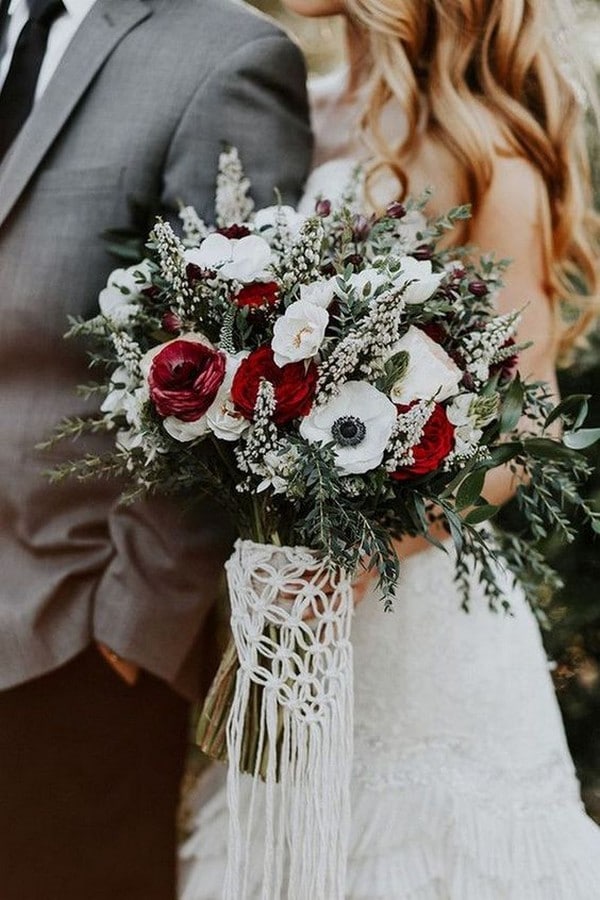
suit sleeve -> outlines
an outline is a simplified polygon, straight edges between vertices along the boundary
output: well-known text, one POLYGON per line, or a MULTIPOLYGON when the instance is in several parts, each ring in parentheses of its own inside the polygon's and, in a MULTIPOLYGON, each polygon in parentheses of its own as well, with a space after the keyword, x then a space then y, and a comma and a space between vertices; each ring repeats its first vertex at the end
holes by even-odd
MULTIPOLYGON (((195 683, 205 676, 207 645, 199 640, 219 592, 224 561, 230 550, 233 536, 230 523, 216 505, 203 500, 193 517, 184 520, 174 501, 153 498, 129 507, 115 506, 108 519, 114 555, 100 579, 95 596, 93 636, 127 658, 174 684, 190 697, 198 694, 195 683)), ((218 157, 224 145, 237 146, 257 205, 271 205, 276 186, 286 202, 297 202, 310 164, 312 148, 306 100, 304 63, 298 49, 284 36, 276 32, 247 43, 198 86, 175 130, 164 166, 162 199, 165 209, 174 212, 181 201, 193 205, 206 220, 212 220, 218 157)))
POLYGON ((245 171, 251 182, 251 193, 258 207, 275 203, 275 189, 279 190, 284 202, 294 205, 298 202, 311 164, 312 144, 307 102, 305 65, 299 49, 282 33, 274 32, 243 45, 200 85, 190 102, 173 137, 166 163, 162 201, 167 209, 177 209, 180 202, 193 205, 206 221, 213 221, 215 185, 219 155, 226 145, 237 147, 245 171))

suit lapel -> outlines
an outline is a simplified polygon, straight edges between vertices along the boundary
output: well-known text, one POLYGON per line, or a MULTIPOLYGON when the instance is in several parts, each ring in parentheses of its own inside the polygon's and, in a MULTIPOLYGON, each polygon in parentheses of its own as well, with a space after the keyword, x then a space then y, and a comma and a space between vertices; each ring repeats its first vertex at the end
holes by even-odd
POLYGON ((4 222, 46 154, 96 74, 123 37, 138 24, 151 15, 151 8, 139 0, 97 0, 67 49, 47 88, 5 159, 0 169, 0 226, 4 222))

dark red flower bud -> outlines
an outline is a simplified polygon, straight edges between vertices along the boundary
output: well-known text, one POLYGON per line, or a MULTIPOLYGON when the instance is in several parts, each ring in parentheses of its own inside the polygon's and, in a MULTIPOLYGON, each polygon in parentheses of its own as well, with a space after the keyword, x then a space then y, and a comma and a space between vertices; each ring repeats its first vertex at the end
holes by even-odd
POLYGON ((400 201, 395 201, 388 206, 386 210, 386 217, 394 219, 401 219, 405 217, 407 213, 406 207, 400 201))
POLYGON ((359 270, 363 264, 363 257, 359 254, 351 254, 344 259, 344 265, 353 267, 355 271, 359 270))
POLYGON ((229 239, 240 239, 250 235, 251 231, 246 226, 235 224, 217 229, 217 233, 222 235, 229 239))
POLYGON ((210 270, 200 267, 193 263, 188 263, 186 267, 186 275, 191 286, 193 287, 197 282, 213 277, 215 277, 216 273, 210 270))
POLYGON ((182 325, 181 319, 179 317, 174 311, 170 310, 162 316, 162 328, 169 333, 176 334, 180 332, 182 325))
POLYGON ((330 201, 326 199, 321 199, 316 202, 315 208, 315 213, 319 216, 324 218, 328 217, 331 213, 332 206, 330 201))
POLYGON ((434 249, 431 245, 423 244, 416 248, 412 253, 412 257, 420 261, 426 261, 432 259, 434 253, 434 249))
POLYGON ((355 241, 364 241, 369 235, 371 228, 371 224, 365 216, 361 214, 358 214, 353 217, 352 225, 353 237, 355 241))
POLYGON ((480 280, 474 280, 469 283, 468 287, 471 294, 477 297, 482 297, 486 296, 489 292, 487 285, 484 281, 480 280))

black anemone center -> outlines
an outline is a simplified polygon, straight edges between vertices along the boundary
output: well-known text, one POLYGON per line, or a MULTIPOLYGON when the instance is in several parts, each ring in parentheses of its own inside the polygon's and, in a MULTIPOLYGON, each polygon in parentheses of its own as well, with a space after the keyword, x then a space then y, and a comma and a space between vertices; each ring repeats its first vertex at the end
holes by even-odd
POLYGON ((364 439, 366 435, 366 427, 363 421, 354 416, 345 416, 337 419, 333 424, 331 428, 331 432, 334 439, 338 446, 345 447, 353 447, 359 445, 364 439))

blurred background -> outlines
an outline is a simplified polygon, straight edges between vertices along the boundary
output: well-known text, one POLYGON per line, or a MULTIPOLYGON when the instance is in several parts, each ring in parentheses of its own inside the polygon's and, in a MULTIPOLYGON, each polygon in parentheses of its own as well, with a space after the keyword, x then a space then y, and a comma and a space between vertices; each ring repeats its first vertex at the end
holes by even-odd
MULTIPOLYGON (((600 541, 594 540, 590 531, 580 533, 576 542, 567 548, 549 544, 545 549, 565 579, 565 588, 560 594, 548 599, 546 610, 550 627, 543 634, 550 659, 555 661, 554 677, 569 741, 583 787, 584 799, 590 813, 600 822, 600 541)), ((333 19, 308 20, 288 14, 277 0, 250 0, 257 8, 276 17, 296 35, 306 55, 311 73, 322 73, 340 64, 343 59, 343 41, 341 23, 333 19)), ((560 374, 564 393, 591 393, 591 424, 600 426, 600 337, 596 334, 591 344, 572 368, 560 374)), ((579 38, 600 73, 600 0, 590 0, 580 4, 579 38)), ((590 148, 594 161, 597 202, 600 206, 600 146, 597 123, 590 122, 590 148)), ((600 449, 596 448, 589 453, 596 469, 587 486, 587 493, 600 501, 600 449)))

